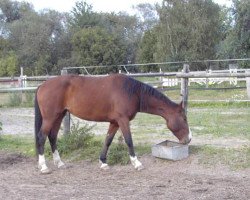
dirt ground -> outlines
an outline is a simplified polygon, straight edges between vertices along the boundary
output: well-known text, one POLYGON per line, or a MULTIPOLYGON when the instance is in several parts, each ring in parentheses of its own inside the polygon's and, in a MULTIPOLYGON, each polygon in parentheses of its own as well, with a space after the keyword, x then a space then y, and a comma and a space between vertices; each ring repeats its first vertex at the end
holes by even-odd
MULTIPOLYGON (((93 200, 100 199, 127 199, 131 200, 136 199, 150 200, 167 199, 186 199, 233 199, 248 200, 250 196, 250 168, 243 170, 234 171, 225 166, 220 164, 213 166, 206 166, 199 164, 199 158, 192 154, 186 159, 177 162, 167 161, 155 158, 150 155, 146 155, 138 159, 144 164, 145 169, 141 171, 137 171, 130 165, 122 166, 118 165, 112 166, 109 170, 105 171, 101 170, 98 162, 83 161, 79 162, 65 161, 67 168, 58 170, 54 166, 51 160, 48 161, 48 165, 52 170, 52 174, 42 176, 37 168, 37 163, 35 158, 26 157, 20 154, 0 151, 0 199, 26 199, 50 199, 89 199, 93 200)), ((33 111, 25 109, 11 110, 12 111, 1 108, 0 119, 4 124, 2 133, 6 134, 10 134, 14 132, 17 134, 33 134, 33 111)), ((241 145, 243 141, 239 141, 236 145, 241 145)), ((192 142, 199 144, 199 139, 192 142)), ((98 130, 98 127, 94 129, 98 130)))
POLYGON ((187 159, 178 162, 166 161, 154 158, 150 155, 141 157, 140 159, 146 168, 140 172, 133 169, 132 165, 120 166, 121 165, 112 166, 109 170, 105 171, 101 170, 98 163, 85 161, 77 162, 67 162, 68 168, 60 170, 56 169, 50 160, 47 164, 53 169, 52 174, 46 175, 41 175, 36 167, 36 160, 32 158, 28 158, 18 154, 0 152, 0 199, 51 199, 108 199, 106 200, 115 199, 143 199, 147 200, 164 199, 235 199, 247 200, 250 196, 250 170, 232 171, 225 167, 219 166, 214 166, 211 168, 205 168, 197 163, 196 158, 192 155, 187 159))

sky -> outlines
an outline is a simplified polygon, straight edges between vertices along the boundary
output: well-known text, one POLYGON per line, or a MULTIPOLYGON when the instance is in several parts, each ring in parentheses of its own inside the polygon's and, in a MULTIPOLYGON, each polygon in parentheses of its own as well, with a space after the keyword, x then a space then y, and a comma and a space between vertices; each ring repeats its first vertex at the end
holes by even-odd
MULTIPOLYGON (((129 13, 129 14, 133 14, 133 11, 132 6, 141 3, 149 3, 153 4, 156 3, 160 3, 163 1, 161 0, 86 0, 87 3, 92 5, 93 6, 93 10, 99 12, 115 12, 117 13, 121 11, 125 11, 129 13)), ((20 1, 24 1, 32 3, 36 11, 37 11, 48 8, 51 9, 56 10, 60 12, 67 12, 71 11, 75 4, 78 0, 27 0, 17 0, 20 1)), ((231 0, 215 0, 213 1, 222 5, 230 6, 230 4, 231 0)))

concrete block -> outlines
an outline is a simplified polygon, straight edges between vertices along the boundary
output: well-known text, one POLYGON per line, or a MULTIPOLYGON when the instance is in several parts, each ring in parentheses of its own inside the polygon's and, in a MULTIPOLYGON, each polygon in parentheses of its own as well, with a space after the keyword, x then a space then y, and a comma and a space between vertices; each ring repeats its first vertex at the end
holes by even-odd
POLYGON ((189 153, 189 150, 188 145, 184 145, 179 143, 167 140, 152 146, 152 154, 153 156, 165 159, 174 160, 174 161, 183 159, 188 157, 189 153))

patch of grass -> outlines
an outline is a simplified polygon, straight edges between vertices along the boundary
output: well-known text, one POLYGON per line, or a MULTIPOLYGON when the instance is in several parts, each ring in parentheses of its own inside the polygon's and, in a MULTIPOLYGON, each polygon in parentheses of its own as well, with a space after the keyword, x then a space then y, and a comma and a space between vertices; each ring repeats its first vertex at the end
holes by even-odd
MULTIPOLYGON (((189 94, 188 98, 190 101, 195 100, 201 100, 212 101, 212 104, 222 104, 219 102, 215 102, 213 101, 220 100, 227 100, 226 105, 236 102, 238 100, 246 100, 248 99, 246 89, 226 90, 198 90, 189 88, 189 94)), ((180 89, 172 90, 172 88, 169 88, 169 90, 167 90, 163 93, 167 96, 172 100, 179 101, 180 101, 181 97, 180 96, 180 89)), ((250 103, 248 102, 247 106, 250 106, 250 103)), ((207 105, 207 103, 204 103, 204 105, 207 105)))
POLYGON ((231 100, 227 100, 229 101, 209 101, 205 102, 199 101, 201 102, 193 101, 189 101, 188 103, 188 107, 191 108, 222 108, 239 108, 250 107, 250 102, 244 101, 246 102, 242 102, 231 100))
POLYGON ((8 101, 7 106, 10 107, 31 107, 33 106, 34 98, 34 92, 31 92, 28 91, 24 92, 15 92, 9 93, 8 97, 8 101))
POLYGON ((28 156, 35 156, 35 149, 34 142, 33 138, 26 136, 19 136, 5 135, 1 135, 0 138, 0 150, 21 153, 28 156))
POLYGON ((22 93, 18 92, 12 92, 14 93, 10 93, 9 97, 8 106, 11 107, 17 107, 21 105, 22 101, 22 93))
POLYGON ((224 136, 231 137, 229 136, 239 137, 247 139, 250 139, 250 123, 248 123, 250 116, 250 108, 232 108, 224 109, 218 108, 208 109, 204 108, 204 109, 198 108, 200 109, 190 109, 188 113, 188 118, 189 124, 194 134, 198 136, 201 135, 205 135, 209 134, 216 137, 226 137, 224 136))
POLYGON ((25 92, 24 93, 24 98, 22 102, 21 106, 26 107, 33 107, 34 105, 34 99, 35 93, 32 91, 27 91, 25 92))
POLYGON ((198 160, 200 164, 202 164, 206 166, 212 166, 221 164, 226 165, 233 169, 235 169, 250 168, 250 147, 246 146, 242 148, 237 149, 216 147, 207 145, 199 146, 195 146, 191 145, 190 148, 190 154, 194 154, 198 156, 198 160))

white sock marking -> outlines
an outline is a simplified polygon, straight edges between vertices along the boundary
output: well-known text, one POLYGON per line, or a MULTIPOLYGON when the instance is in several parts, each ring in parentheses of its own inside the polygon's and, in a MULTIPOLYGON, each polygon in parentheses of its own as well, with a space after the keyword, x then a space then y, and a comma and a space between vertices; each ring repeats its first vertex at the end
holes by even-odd
POLYGON ((54 163, 58 168, 62 167, 64 164, 61 160, 58 150, 55 150, 54 154, 53 152, 53 157, 54 163))
POLYGON ((130 156, 130 159, 132 164, 135 168, 136 169, 140 168, 142 165, 142 163, 138 160, 136 156, 134 157, 130 156))
POLYGON ((39 162, 39 167, 41 170, 41 172, 43 172, 47 170, 48 170, 48 168, 46 164, 45 157, 44 155, 39 155, 39 160, 38 164, 39 162))

